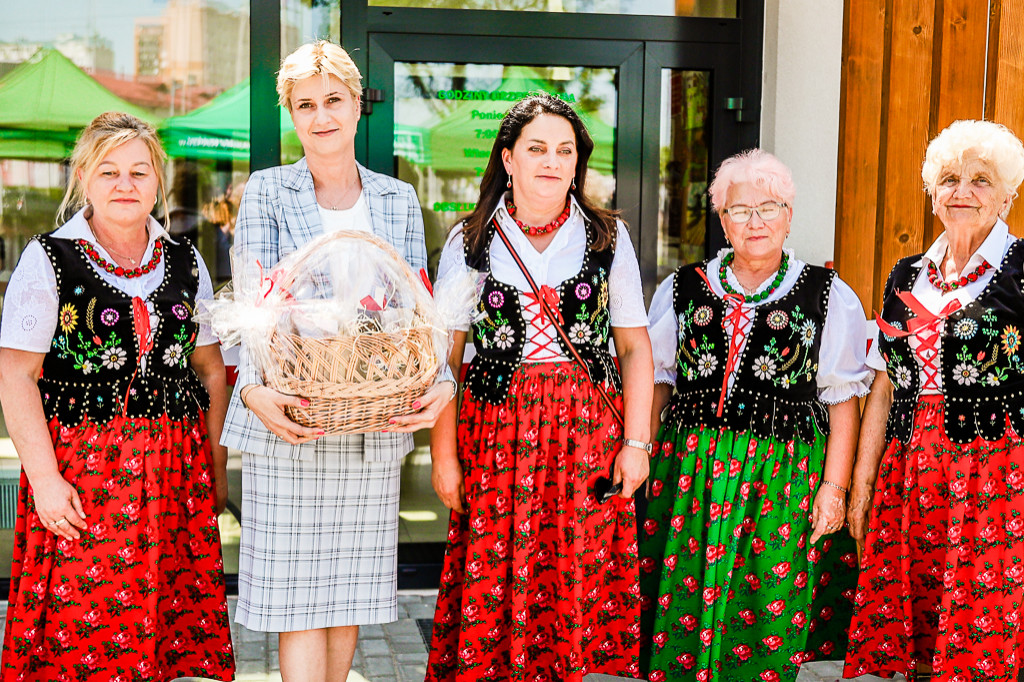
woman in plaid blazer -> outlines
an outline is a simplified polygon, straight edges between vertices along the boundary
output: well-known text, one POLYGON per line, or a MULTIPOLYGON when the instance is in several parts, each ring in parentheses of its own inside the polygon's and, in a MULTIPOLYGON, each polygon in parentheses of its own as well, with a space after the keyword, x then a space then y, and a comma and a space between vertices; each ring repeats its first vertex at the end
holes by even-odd
MULTIPOLYGON (((445 377, 420 400, 417 413, 398 419, 391 432, 321 438, 323 432, 289 421, 284 408, 304 405, 303 397, 285 395, 264 386, 243 345, 237 387, 229 406, 222 443, 243 452, 243 496, 237 621, 249 629, 279 633, 280 663, 283 680, 313 681, 345 678, 352 661, 359 625, 397 620, 396 576, 400 460, 413 448, 412 431, 431 426, 455 392, 445 377)), ((306 157, 296 163, 253 173, 247 185, 237 218, 237 249, 268 267, 322 234, 341 229, 368 231, 392 244, 415 270, 426 266, 423 224, 417 197, 411 185, 365 169, 355 162, 354 138, 360 113, 361 75, 345 50, 324 40, 302 46, 283 61, 277 86, 281 104, 289 109, 306 157)))

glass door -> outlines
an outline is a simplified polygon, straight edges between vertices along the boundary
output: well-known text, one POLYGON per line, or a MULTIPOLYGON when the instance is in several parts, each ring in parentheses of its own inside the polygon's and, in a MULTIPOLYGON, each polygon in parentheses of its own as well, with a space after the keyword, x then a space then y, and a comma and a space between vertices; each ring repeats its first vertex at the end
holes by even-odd
POLYGON ((740 77, 741 69, 735 67, 735 52, 731 46, 705 45, 699 49, 683 44, 651 41, 645 44, 641 201, 640 261, 645 290, 649 297, 660 282, 682 265, 705 259, 726 244, 718 217, 711 211, 707 191, 714 171, 724 159, 740 150, 742 144, 740 125, 743 118, 740 77))
MULTIPOLYGON (((411 183, 417 190, 424 216, 430 265, 433 272, 450 227, 474 208, 482 176, 502 117, 512 104, 532 92, 545 91, 574 105, 597 144, 589 166, 593 199, 605 206, 637 202, 639 191, 638 177, 625 180, 617 170, 625 145, 620 131, 623 112, 621 82, 640 73, 642 44, 631 42, 619 43, 599 54, 581 41, 558 41, 545 50, 544 40, 462 38, 454 42, 437 36, 371 35, 369 87, 384 90, 384 102, 375 105, 367 123, 370 167, 411 183)), ((638 120, 639 106, 628 115, 638 120)))
MULTIPOLYGON (((717 104, 738 94, 739 59, 715 44, 668 43, 639 40, 576 40, 535 38, 427 35, 370 31, 368 38, 366 86, 381 92, 365 121, 368 166, 413 184, 417 192, 424 217, 429 260, 433 271, 451 226, 473 209, 500 120, 513 103, 531 92, 544 91, 565 99, 577 109, 597 144, 589 165, 588 188, 597 204, 621 210, 638 253, 648 296, 660 280, 682 263, 699 260, 721 241, 718 224, 707 216, 706 190, 713 167, 738 148, 736 115, 717 104)), ((447 533, 448 514, 430 486, 430 457, 425 434, 418 434, 416 450, 404 462, 400 511, 400 559, 406 585, 431 585, 447 533)))

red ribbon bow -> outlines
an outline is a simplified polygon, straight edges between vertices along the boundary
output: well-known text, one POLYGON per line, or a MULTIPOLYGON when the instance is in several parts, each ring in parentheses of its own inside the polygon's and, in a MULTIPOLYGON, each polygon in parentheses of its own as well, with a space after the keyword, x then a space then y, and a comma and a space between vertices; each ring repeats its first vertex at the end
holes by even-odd
POLYGON ((543 300, 543 304, 533 292, 525 292, 525 295, 529 298, 536 301, 540 304, 541 314, 552 323, 563 327, 563 318, 559 307, 560 299, 557 290, 547 285, 540 286, 540 293, 543 300), (548 313, 549 309, 556 319, 553 321, 548 313))
POLYGON ((139 348, 138 361, 153 348, 153 337, 150 322, 150 317, 148 309, 144 300, 139 297, 133 297, 132 302, 134 329, 139 342, 139 348))
POLYGON ((880 330, 889 337, 900 338, 915 334, 939 321, 944 319, 961 308, 960 300, 955 299, 951 301, 937 314, 931 312, 909 291, 897 291, 896 294, 915 316, 908 321, 908 331, 901 330, 883 320, 880 313, 876 313, 875 318, 880 330))
POLYGON ((139 297, 132 297, 132 309, 134 329, 138 342, 138 348, 137 365, 128 384, 122 409, 122 415, 126 416, 129 399, 132 385, 141 368, 144 356, 153 349, 154 343, 149 312, 145 300, 139 297))
MULTIPOLYGON (((724 403, 728 387, 728 380, 735 367, 742 335, 738 334, 742 323, 746 320, 746 315, 742 307, 745 301, 745 297, 737 293, 731 293, 725 292, 722 299, 726 301, 728 310, 723 321, 723 330, 726 322, 731 322, 733 330, 730 340, 724 376, 716 413, 716 417, 721 417, 724 410, 724 403)), ((702 269, 698 267, 697 272, 707 285, 713 291, 709 279, 702 269)))

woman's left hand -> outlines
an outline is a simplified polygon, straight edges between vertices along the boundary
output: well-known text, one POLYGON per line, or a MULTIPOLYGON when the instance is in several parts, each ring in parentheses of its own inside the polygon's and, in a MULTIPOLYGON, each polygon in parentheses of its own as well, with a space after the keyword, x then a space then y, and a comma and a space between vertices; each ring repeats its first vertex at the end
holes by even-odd
POLYGON ((615 460, 613 475, 613 485, 622 482, 622 489, 620 496, 624 498, 631 498, 637 489, 642 485, 649 475, 649 456, 645 451, 638 448, 623 446, 615 460))
POLYGON ((414 432, 426 428, 432 428, 443 410, 454 397, 452 383, 451 381, 443 381, 430 389, 411 406, 416 412, 408 415, 391 418, 387 432, 414 432))
POLYGON ((812 531, 810 542, 812 544, 825 535, 831 534, 841 529, 846 519, 846 494, 833 486, 821 484, 815 497, 811 513, 812 531))

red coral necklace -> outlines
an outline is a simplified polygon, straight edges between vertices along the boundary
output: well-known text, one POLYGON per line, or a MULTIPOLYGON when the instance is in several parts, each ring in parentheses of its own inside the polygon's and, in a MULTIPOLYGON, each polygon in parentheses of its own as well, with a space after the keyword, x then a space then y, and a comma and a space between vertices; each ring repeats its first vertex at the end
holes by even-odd
POLYGON ((161 261, 163 248, 161 239, 157 239, 154 243, 152 256, 148 263, 132 269, 126 269, 108 261, 100 255, 91 242, 85 239, 78 239, 77 243, 81 246, 88 257, 102 269, 111 274, 129 279, 139 277, 154 270, 161 261))
POLYGON ((937 265, 932 261, 928 261, 928 278, 932 285, 944 293, 948 293, 976 281, 988 271, 992 267, 988 262, 983 260, 981 264, 973 271, 963 276, 956 280, 948 282, 942 280, 937 265))
POLYGON ((531 226, 526 224, 515 218, 516 207, 510 198, 506 198, 506 209, 517 225, 524 233, 530 236, 540 236, 551 232, 560 227, 565 223, 569 216, 571 211, 571 201, 567 199, 564 209, 560 215, 546 225, 540 226, 531 226))

